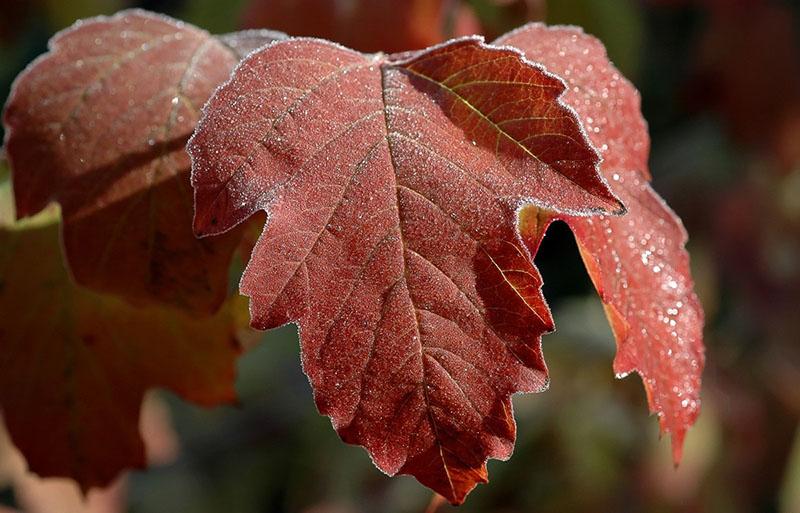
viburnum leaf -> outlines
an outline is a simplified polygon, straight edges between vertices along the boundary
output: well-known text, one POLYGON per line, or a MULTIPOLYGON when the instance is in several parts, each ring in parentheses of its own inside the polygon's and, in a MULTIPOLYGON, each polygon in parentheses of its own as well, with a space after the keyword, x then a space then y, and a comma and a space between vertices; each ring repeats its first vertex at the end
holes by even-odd
POLYGON ((50 207, 33 218, 0 227, 0 312, 4 313, 0 331, 0 409, 14 443, 22 451, 32 471, 42 476, 72 477, 83 489, 108 485, 122 469, 145 466, 145 453, 139 430, 139 414, 144 392, 151 387, 165 387, 198 404, 210 406, 234 401, 235 360, 239 353, 237 331, 246 325, 246 311, 238 298, 229 300, 215 316, 196 319, 177 309, 166 307, 137 308, 113 296, 96 293, 73 284, 63 264, 59 244, 58 208, 50 207))
POLYGON ((547 372, 541 355, 540 335, 553 329, 552 319, 540 291, 541 279, 516 229, 517 212, 527 203, 576 215, 624 211, 597 171, 598 155, 587 140, 573 112, 559 102, 564 82, 524 60, 516 50, 489 46, 475 36, 404 56, 365 55, 322 40, 296 39, 273 44, 250 55, 210 100, 189 146, 196 203, 195 232, 203 234, 224 232, 262 209, 270 216, 240 284, 242 292, 250 296, 252 325, 265 330, 293 320, 300 325, 303 364, 313 386, 317 405, 345 441, 365 446, 378 467, 388 473, 409 473, 456 504, 478 483, 486 481, 486 458, 506 458, 511 454, 515 433, 510 394, 543 390, 547 385, 547 372))
MULTIPOLYGON (((164 302, 198 313, 211 313, 217 309, 226 296, 229 260, 238 243, 237 233, 198 242, 191 232, 192 202, 188 176, 190 165, 184 146, 199 116, 199 109, 240 58, 233 45, 239 40, 229 35, 224 44, 203 31, 168 18, 138 10, 126 10, 110 18, 101 17, 79 22, 52 38, 49 51, 18 77, 6 106, 4 121, 7 130, 6 149, 12 169, 18 216, 37 214, 51 201, 60 202, 63 214, 63 239, 69 269, 79 283, 99 291, 115 293, 138 303, 164 302)), ((258 39, 259 34, 245 34, 247 41, 258 39)), ((259 36, 264 43, 269 40, 267 33, 259 36)))
POLYGON ((675 463, 680 462, 684 435, 699 414, 701 373, 704 363, 704 349, 702 341, 703 310, 694 292, 685 245, 688 237, 679 219, 650 186, 648 166, 649 140, 646 124, 641 115, 639 93, 610 63, 601 42, 573 27, 547 27, 541 24, 531 24, 502 37, 496 42, 521 49, 529 59, 543 64, 549 70, 565 78, 569 86, 562 100, 575 109, 587 129, 590 138, 603 157, 601 171, 628 208, 628 214, 621 218, 602 216, 592 218, 567 216, 529 209, 521 214, 521 228, 533 253, 553 218, 565 220, 575 234, 583 260, 605 306, 618 346, 614 370, 619 377, 637 371, 643 379, 651 411, 658 415, 662 431, 671 435, 675 463))

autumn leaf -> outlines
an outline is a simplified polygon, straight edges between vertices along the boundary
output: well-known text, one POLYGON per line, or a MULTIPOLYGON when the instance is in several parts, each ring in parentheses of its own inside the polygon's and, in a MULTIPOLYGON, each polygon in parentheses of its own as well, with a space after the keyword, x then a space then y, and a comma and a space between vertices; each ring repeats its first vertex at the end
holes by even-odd
POLYGON ((671 435, 675 463, 680 462, 684 435, 699 414, 701 373, 704 365, 704 349, 702 341, 703 310, 694 292, 685 245, 687 236, 679 219, 650 186, 648 166, 649 140, 646 124, 641 115, 638 92, 610 63, 601 42, 573 27, 547 27, 541 24, 532 24, 504 36, 495 42, 520 48, 530 60, 541 63, 550 71, 564 77, 569 85, 562 100, 575 110, 587 129, 590 139, 603 156, 601 171, 628 208, 628 214, 621 218, 603 216, 585 218, 545 213, 530 208, 520 216, 521 229, 534 253, 551 220, 565 220, 575 234, 583 260, 604 304, 618 347, 613 371, 620 377, 636 371, 642 376, 651 411, 658 415, 662 431, 671 435))
MULTIPOLYGON (((51 513, 55 512, 78 513, 122 513, 128 510, 130 483, 129 476, 123 475, 116 479, 108 486, 102 489, 93 489, 84 494, 74 481, 66 479, 41 478, 29 472, 24 457, 13 445, 0 415, 0 488, 13 491, 13 502, 19 510, 28 513, 51 513)), ((175 462, 179 451, 179 443, 173 427, 169 408, 164 397, 156 393, 147 393, 141 406, 140 431, 147 454, 148 466, 163 466, 175 462)), ((1 513, 12 513, 13 510, 0 508, 1 513)))
POLYGON ((252 53, 210 100, 189 146, 196 203, 195 230, 203 235, 228 230, 262 209, 270 216, 241 282, 241 291, 250 297, 252 325, 265 330, 295 320, 300 326, 303 364, 313 386, 317 404, 345 441, 365 446, 378 467, 387 473, 409 473, 456 504, 478 483, 486 481, 486 458, 509 458, 515 435, 510 394, 544 390, 548 381, 540 346, 540 334, 553 330, 552 319, 540 292, 541 278, 516 230, 517 211, 527 203, 577 215, 623 211, 597 172, 598 156, 586 139, 573 112, 559 102, 564 82, 524 60, 516 50, 490 47, 474 36, 405 56, 365 55, 321 40, 293 39, 252 53))
POLYGON ((226 296, 230 256, 238 244, 238 233, 198 242, 191 232, 192 198, 188 180, 190 164, 184 146, 197 121, 199 109, 241 57, 235 45, 269 40, 269 34, 254 33, 218 40, 203 31, 168 18, 133 9, 113 16, 81 21, 52 38, 49 51, 18 77, 6 106, 4 121, 7 130, 6 149, 12 169, 18 216, 33 216, 53 200, 61 204, 63 215, 63 239, 69 269, 79 283, 99 291, 117 294, 138 304, 163 303, 174 305, 195 313, 210 314, 218 308, 226 296))
POLYGON ((0 311, 4 312, 0 335, 0 405, 13 442, 24 455, 31 470, 43 477, 62 476, 73 478, 83 490, 108 485, 122 469, 144 467, 145 453, 139 430, 140 407, 147 388, 165 387, 195 403, 208 406, 232 402, 235 398, 234 384, 235 360, 239 352, 236 333, 245 323, 238 298, 229 300, 216 315, 198 320, 178 310, 165 307, 136 308, 115 297, 96 293, 73 284, 61 260, 58 211, 52 206, 36 216, 12 225, 0 226, 0 311))
POLYGON ((394 52, 419 49, 447 40, 449 24, 455 29, 452 35, 466 35, 478 28, 478 22, 471 10, 457 2, 442 0, 402 0, 388 3, 384 0, 250 0, 241 19, 244 27, 251 28, 267 27, 284 31, 294 36, 314 36, 334 41, 365 52, 382 51, 394 52))

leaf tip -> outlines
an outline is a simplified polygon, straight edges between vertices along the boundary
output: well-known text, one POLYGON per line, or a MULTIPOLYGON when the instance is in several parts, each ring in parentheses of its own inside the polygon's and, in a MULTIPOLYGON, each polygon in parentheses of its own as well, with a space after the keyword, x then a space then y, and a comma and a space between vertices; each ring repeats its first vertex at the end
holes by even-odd
POLYGON ((201 238, 206 237, 212 234, 210 229, 217 225, 218 222, 216 216, 211 216, 206 219, 204 219, 196 215, 193 222, 193 230, 194 234, 197 238, 201 238))
POLYGON ((618 216, 623 216, 627 214, 628 210, 625 204, 618 198, 615 195, 614 197, 616 204, 614 210, 611 211, 611 215, 618 216))
POLYGON ((670 433, 671 437, 671 444, 673 464, 674 468, 678 468, 682 460, 683 452, 684 441, 686 433, 686 429, 678 429, 670 433))

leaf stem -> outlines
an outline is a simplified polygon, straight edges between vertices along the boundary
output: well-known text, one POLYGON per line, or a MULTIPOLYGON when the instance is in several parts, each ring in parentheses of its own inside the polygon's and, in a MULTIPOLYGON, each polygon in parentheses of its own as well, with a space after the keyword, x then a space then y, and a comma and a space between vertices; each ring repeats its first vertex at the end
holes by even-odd
POLYGON ((444 497, 435 492, 434 492, 432 496, 431 500, 424 513, 435 513, 443 505, 445 501, 444 497))

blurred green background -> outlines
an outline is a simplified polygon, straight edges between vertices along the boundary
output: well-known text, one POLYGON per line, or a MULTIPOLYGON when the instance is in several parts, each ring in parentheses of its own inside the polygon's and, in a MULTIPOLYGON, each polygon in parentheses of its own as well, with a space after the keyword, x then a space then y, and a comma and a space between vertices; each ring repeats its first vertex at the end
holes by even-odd
MULTIPOLYGON (((648 417, 644 392, 636 375, 615 381, 611 368, 615 344, 569 231, 562 225, 552 227, 537 258, 559 331, 542 340, 553 378, 549 392, 514 398, 519 440, 510 462, 489 462, 491 484, 477 487, 459 512, 800 512, 800 110, 800 2, 773 0, 480 0, 450 1, 443 36, 466 25, 493 36, 533 19, 581 25, 604 42, 614 63, 640 88, 652 138, 651 166, 655 187, 684 220, 691 237, 689 245, 698 290, 706 311, 707 368, 704 375, 703 410, 698 424, 688 434, 683 465, 673 470, 668 441, 659 441, 656 419, 648 417)), ((38 485, 0 476, 0 509, 31 511, 223 512, 240 513, 271 512, 343 513, 356 512, 424 512, 432 494, 409 477, 388 478, 375 469, 363 449, 343 444, 314 406, 310 388, 300 369, 296 329, 290 326, 263 335, 263 341, 241 359, 238 385, 241 407, 203 410, 162 392, 150 398, 159 414, 157 439, 167 446, 148 472, 132 472, 121 480, 110 499, 93 492, 88 503, 43 500, 38 485)), ((135 6, 170 14, 217 33, 258 24, 300 35, 316 35, 320 22, 303 2, 258 0, 2 0, 0 7, 0 100, 4 101, 15 75, 46 48, 47 38, 76 19, 135 6), (269 4, 281 3, 284 14, 271 20, 269 4)), ((387 24, 379 29, 388 35, 405 28, 387 24)), ((387 13, 402 2, 385 1, 387 13)), ((11 449, 0 443, 0 461, 11 449)))

